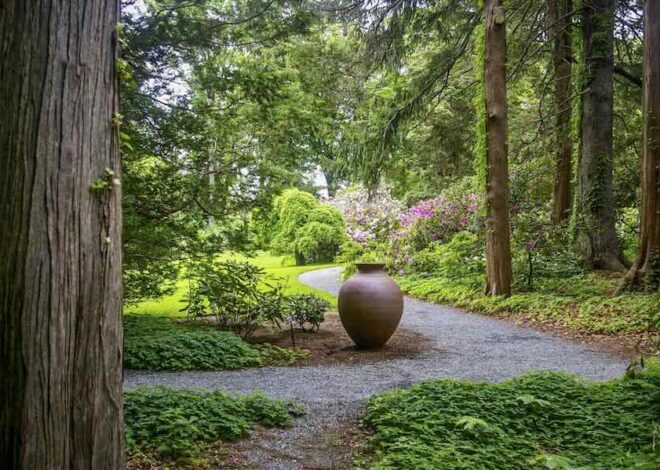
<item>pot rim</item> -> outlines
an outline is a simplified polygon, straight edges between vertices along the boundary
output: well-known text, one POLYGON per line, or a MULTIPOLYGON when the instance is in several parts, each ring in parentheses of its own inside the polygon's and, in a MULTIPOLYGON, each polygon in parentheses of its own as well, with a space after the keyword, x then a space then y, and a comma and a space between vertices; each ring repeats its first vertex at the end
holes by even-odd
POLYGON ((356 268, 360 271, 374 272, 375 271, 384 270, 386 264, 384 263, 370 262, 362 262, 360 263, 355 263, 356 268))

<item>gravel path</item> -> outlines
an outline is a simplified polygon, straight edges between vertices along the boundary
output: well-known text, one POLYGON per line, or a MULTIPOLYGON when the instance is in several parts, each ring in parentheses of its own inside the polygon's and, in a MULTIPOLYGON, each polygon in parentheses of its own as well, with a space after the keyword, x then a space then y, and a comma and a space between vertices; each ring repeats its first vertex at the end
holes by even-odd
MULTIPOLYGON (((404 387, 427 378, 450 377, 486 381, 497 381, 538 369, 572 371, 590 379, 605 379, 619 376, 625 371, 625 363, 617 357, 562 340, 549 334, 515 326, 508 322, 473 314, 468 314, 452 308, 406 297, 404 313, 400 327, 416 331, 435 341, 435 348, 411 359, 396 359, 372 364, 258 368, 234 371, 198 372, 148 372, 126 371, 125 387, 164 385, 183 388, 198 387, 239 392, 263 391, 270 396, 293 399, 306 404, 308 413, 291 428, 273 433, 270 440, 253 448, 246 457, 254 468, 338 468, 332 453, 301 451, 315 442, 320 434, 353 418, 361 412, 363 399, 379 391, 396 387, 404 387), (301 463, 297 458, 304 458, 306 463, 301 463)), ((306 272, 298 278, 302 283, 337 294, 340 286, 339 267, 306 272)))

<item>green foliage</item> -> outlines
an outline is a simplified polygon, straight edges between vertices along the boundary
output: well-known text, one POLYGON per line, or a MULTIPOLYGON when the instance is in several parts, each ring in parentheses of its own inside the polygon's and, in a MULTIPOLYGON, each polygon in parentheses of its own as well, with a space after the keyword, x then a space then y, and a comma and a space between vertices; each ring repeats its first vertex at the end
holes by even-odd
POLYGON ((269 214, 273 197, 287 187, 314 189, 306 175, 320 166, 327 175, 334 171, 333 145, 344 102, 343 86, 348 82, 339 65, 347 61, 354 42, 337 30, 334 34, 311 13, 306 2, 272 4, 259 0, 174 2, 168 1, 141 2, 123 9, 121 33, 122 57, 117 66, 122 79, 121 132, 124 184, 124 275, 126 299, 132 302, 159 298, 172 292, 182 262, 230 251, 252 252, 255 238, 246 213, 269 214), (204 235, 210 226, 214 232, 213 238, 204 235))
POLYGON ((459 232, 447 243, 432 243, 427 248, 415 253, 411 257, 410 264, 403 270, 413 271, 420 274, 424 277, 437 276, 449 279, 460 279, 460 282, 477 288, 483 284, 483 275, 485 267, 485 260, 482 249, 483 241, 475 234, 468 232, 459 232))
POLYGON ((564 226, 553 225, 550 221, 550 208, 540 203, 534 204, 514 204, 511 216, 513 268, 515 279, 515 287, 520 290, 534 290, 534 285, 544 279, 558 279, 579 277, 583 275, 583 270, 572 248, 570 235, 564 226))
POLYGON ((296 236, 295 249, 297 254, 300 254, 306 264, 317 262, 327 262, 333 260, 344 239, 344 234, 341 230, 333 229, 333 226, 321 222, 313 221, 306 224, 297 231, 296 236))
POLYGON ((620 210, 616 226, 618 239, 622 250, 627 259, 635 259, 639 248, 639 209, 636 207, 630 207, 620 210))
POLYGON ((192 323, 177 322, 170 318, 147 315, 124 315, 125 342, 124 347, 124 365, 127 369, 144 370, 214 370, 235 369, 262 365, 261 353, 233 333, 220 331, 213 327, 192 323))
POLYGON ((287 308, 291 319, 295 321, 302 330, 306 332, 306 325, 309 325, 311 331, 318 331, 321 323, 325 320, 325 313, 331 308, 331 304, 327 301, 312 294, 299 294, 287 297, 287 308))
POLYGON ((405 390, 398 389, 376 395, 369 399, 365 421, 374 431, 371 443, 375 452, 375 461, 370 468, 388 469, 403 468, 432 468, 455 469, 476 468, 499 469, 565 468, 652 468, 660 462, 660 454, 653 448, 660 416, 660 363, 652 362, 647 370, 635 379, 626 378, 604 382, 588 382, 567 373, 535 372, 501 383, 482 383, 447 380, 427 381, 405 390))
POLYGON ((309 356, 307 351, 281 347, 265 343, 261 344, 249 344, 233 333, 219 330, 214 326, 204 323, 151 315, 132 315, 124 315, 125 344, 124 349, 124 367, 133 370, 224 370, 273 365, 291 365, 309 356))
POLYGON ((285 316, 285 307, 281 286, 269 284, 264 269, 249 262, 228 260, 220 261, 196 263, 189 268, 188 272, 190 280, 185 309, 190 317, 196 318, 211 315, 215 316, 219 326, 235 332, 245 339, 251 335, 260 326, 266 324, 280 325, 285 316))
POLYGON ((423 277, 416 275, 408 275, 398 279, 403 290, 412 296, 487 314, 503 314, 529 319, 543 323, 550 322, 560 326, 584 333, 607 334, 653 332, 660 328, 660 306, 657 295, 637 293, 628 293, 613 297, 611 294, 620 282, 618 279, 602 279, 594 275, 561 279, 549 279, 539 280, 533 292, 516 292, 509 297, 492 297, 484 296, 482 290, 467 280, 437 276, 423 277))
POLYGON ((258 393, 246 396, 232 395, 219 391, 189 390, 175 390, 160 386, 151 388, 142 388, 126 391, 124 395, 124 411, 127 446, 130 454, 139 451, 158 454, 169 457, 193 457, 207 447, 220 441, 233 441, 245 436, 255 424, 270 427, 283 427, 291 425, 292 417, 302 415, 302 408, 289 401, 275 400, 258 393))
POLYGON ((120 185, 119 179, 115 178, 113 169, 106 168, 104 173, 102 177, 100 177, 91 184, 90 187, 91 191, 100 192, 104 190, 109 190, 115 185, 120 185))
POLYGON ((349 240, 343 244, 336 260, 344 265, 341 275, 342 279, 347 279, 357 272, 356 263, 364 262, 367 263, 378 263, 385 264, 386 270, 391 271, 394 269, 394 257, 392 246, 389 242, 372 242, 366 247, 358 243, 353 242, 349 240))
POLYGON ((441 1, 431 3, 401 2, 392 5, 378 4, 364 4, 370 11, 363 26, 372 29, 366 36, 367 55, 375 65, 384 64, 377 73, 367 75, 352 120, 341 130, 345 149, 341 156, 354 181, 359 179, 373 190, 383 179, 391 184, 395 195, 409 202, 437 195, 444 186, 458 177, 473 173, 474 108, 471 104, 475 88, 469 56, 475 24, 479 20, 472 1, 441 1))
MULTIPOLYGON (((288 295, 301 293, 314 294, 329 301, 335 307, 337 298, 328 292, 319 290, 303 284, 298 281, 298 275, 311 270, 334 266, 330 264, 300 266, 296 266, 290 257, 275 256, 265 252, 258 252, 256 257, 248 257, 235 254, 227 255, 222 259, 233 259, 239 261, 247 261, 264 269, 267 277, 271 279, 277 279, 283 287, 283 294, 288 295)), ((161 298, 137 302, 126 307, 125 312, 160 316, 179 317, 186 317, 186 312, 181 310, 182 302, 188 292, 188 283, 183 279, 179 279, 173 287, 170 294, 161 298)))
POLYGON ((297 264, 308 264, 316 262, 327 262, 333 260, 345 238, 343 218, 340 211, 333 207, 319 203, 313 195, 296 189, 288 189, 274 200, 274 208, 273 237, 271 241, 271 246, 278 254, 294 254, 297 264))

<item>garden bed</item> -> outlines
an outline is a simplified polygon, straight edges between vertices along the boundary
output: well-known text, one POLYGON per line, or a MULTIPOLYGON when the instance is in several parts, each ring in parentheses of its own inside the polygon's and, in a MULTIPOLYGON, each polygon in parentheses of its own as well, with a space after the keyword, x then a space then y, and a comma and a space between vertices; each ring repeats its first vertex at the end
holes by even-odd
MULTIPOLYGON (((322 324, 319 331, 315 333, 302 331, 297 328, 294 333, 297 349, 310 352, 308 356, 297 361, 295 365, 352 364, 366 364, 386 360, 400 358, 412 358, 422 353, 430 351, 434 348, 434 342, 421 334, 400 327, 382 348, 371 350, 360 350, 356 348, 348 335, 345 331, 337 314, 330 314, 322 324)), ((282 348, 291 348, 292 344, 290 330, 284 329, 275 332, 263 329, 259 329, 250 341, 259 344, 265 343, 282 348)))
POLYGON ((231 332, 219 330, 215 325, 213 317, 192 321, 180 318, 161 317, 149 315, 125 315, 125 368, 136 370, 222 370, 252 367, 337 364, 364 364, 398 358, 412 358, 433 348, 435 343, 418 333, 400 327, 384 347, 373 350, 358 350, 344 330, 337 314, 329 314, 317 332, 306 332, 296 328, 294 332, 296 347, 292 347, 290 329, 259 328, 247 342, 231 332))

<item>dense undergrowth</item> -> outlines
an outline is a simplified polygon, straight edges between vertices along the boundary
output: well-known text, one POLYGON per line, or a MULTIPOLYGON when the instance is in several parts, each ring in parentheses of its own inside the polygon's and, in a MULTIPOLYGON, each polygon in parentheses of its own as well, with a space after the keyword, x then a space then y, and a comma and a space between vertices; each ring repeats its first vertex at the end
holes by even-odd
POLYGON ((181 322, 168 317, 148 315, 124 315, 125 332, 124 355, 124 365, 127 369, 140 370, 223 370, 277 364, 288 364, 306 356, 306 352, 266 345, 251 345, 233 333, 218 330, 214 327, 194 322, 181 322))
POLYGON ((579 332, 608 334, 653 332, 660 328, 660 298, 656 295, 640 293, 627 293, 617 296, 611 295, 619 281, 615 278, 600 278, 596 273, 578 277, 544 280, 535 286, 535 290, 528 292, 519 289, 509 297, 484 296, 480 289, 473 284, 465 284, 456 279, 436 276, 404 276, 398 279, 403 289, 412 296, 433 301, 452 304, 458 307, 489 314, 502 312, 542 322, 548 321, 579 332))
POLYGON ((175 390, 160 386, 151 388, 142 388, 126 391, 124 395, 124 407, 127 447, 130 454, 142 453, 169 458, 194 457, 207 447, 220 441, 233 441, 245 436, 255 424, 270 427, 285 427, 290 425, 293 417, 301 415, 303 411, 300 406, 289 401, 271 399, 259 393, 248 395, 232 395, 219 391, 189 390, 175 390))
POLYGON ((603 382, 589 382, 567 373, 535 372, 501 383, 481 383, 450 380, 430 380, 404 390, 398 389, 375 395, 369 400, 365 423, 375 430, 371 442, 373 453, 371 468, 512 469, 553 468, 557 469, 594 468, 660 468, 660 448, 654 446, 660 432, 660 363, 654 362, 640 376, 603 382))

